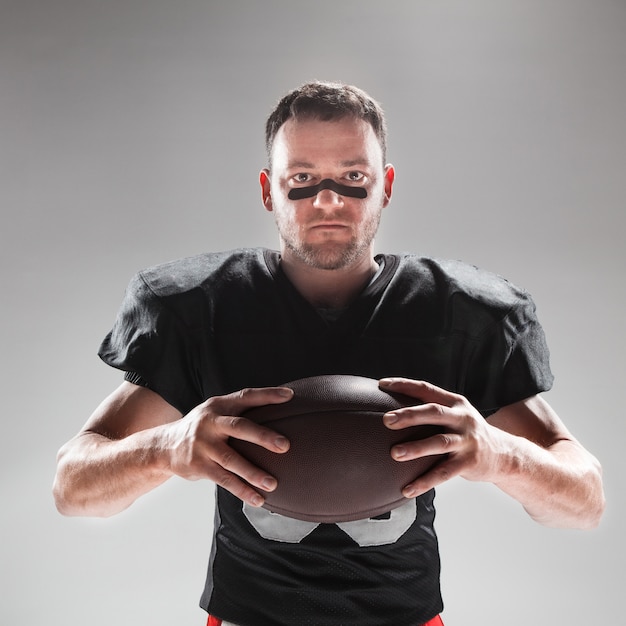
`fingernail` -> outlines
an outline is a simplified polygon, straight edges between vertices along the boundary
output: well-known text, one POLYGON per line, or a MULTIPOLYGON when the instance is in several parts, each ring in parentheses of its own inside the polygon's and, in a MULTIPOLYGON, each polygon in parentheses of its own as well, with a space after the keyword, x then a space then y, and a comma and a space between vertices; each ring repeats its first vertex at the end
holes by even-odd
POLYGON ((289 442, 286 438, 282 437, 277 437, 274 442, 276 447, 281 450, 287 450, 289 447, 289 442))
POLYGON ((416 490, 413 488, 405 488, 402 492, 403 496, 407 498, 412 498, 416 496, 416 490))
POLYGON ((293 394, 293 390, 289 388, 280 388, 277 390, 279 395, 286 398, 290 398, 293 394))
POLYGON ((404 457, 407 453, 405 448, 401 446, 397 446, 399 447, 394 447, 392 451, 393 457, 397 459, 404 457))
POLYGON ((253 506, 257 507, 261 507, 264 503, 264 499, 258 494, 252 496, 250 502, 253 506))
POLYGON ((384 415, 384 420, 385 424, 390 425, 391 425, 397 422, 399 418, 398 418, 397 414, 393 413, 388 413, 384 415))
POLYGON ((271 477, 267 477, 262 480, 261 484, 262 488, 266 491, 272 491, 276 488, 277 484, 277 480, 271 477))

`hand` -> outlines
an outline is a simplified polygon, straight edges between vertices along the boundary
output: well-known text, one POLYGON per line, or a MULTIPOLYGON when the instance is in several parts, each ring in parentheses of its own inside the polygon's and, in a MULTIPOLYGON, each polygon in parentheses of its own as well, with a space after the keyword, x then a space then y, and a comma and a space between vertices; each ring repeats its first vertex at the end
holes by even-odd
POLYGON ((265 491, 273 491, 277 485, 276 479, 249 462, 228 445, 229 438, 241 439, 261 446, 275 453, 285 453, 290 447, 286 438, 239 415, 247 409, 256 406, 282 403, 291 399, 293 392, 287 388, 259 388, 242 390, 228 395, 212 397, 196 407, 180 420, 169 424, 165 443, 170 470, 175 474, 189 480, 208 478, 252 506, 261 506, 265 499, 250 486, 255 486, 265 491))
POLYGON ((429 455, 442 454, 448 455, 424 474, 403 489, 403 495, 411 499, 456 476, 461 476, 470 480, 489 480, 497 470, 498 451, 505 446, 506 434, 490 425, 465 397, 447 391, 429 383, 400 378, 382 379, 379 383, 382 389, 407 395, 421 400, 424 404, 395 410, 383 416, 385 426, 394 430, 422 424, 438 425, 445 428, 445 432, 422 440, 403 443, 392 448, 391 455, 397 461, 402 462, 429 455))

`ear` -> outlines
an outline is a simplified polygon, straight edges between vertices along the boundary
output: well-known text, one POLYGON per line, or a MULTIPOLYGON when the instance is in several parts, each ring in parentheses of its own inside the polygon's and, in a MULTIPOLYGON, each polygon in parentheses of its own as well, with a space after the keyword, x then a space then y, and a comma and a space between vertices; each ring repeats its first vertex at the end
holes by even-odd
POLYGON ((268 169, 264 168, 259 175, 259 181, 261 186, 262 192, 262 201, 267 211, 272 211, 273 209, 271 197, 270 182, 270 173, 268 169))
POLYGON ((389 203, 391 199, 393 186, 395 178, 395 170, 392 164, 387 164, 384 169, 384 196, 383 207, 386 207, 389 203))

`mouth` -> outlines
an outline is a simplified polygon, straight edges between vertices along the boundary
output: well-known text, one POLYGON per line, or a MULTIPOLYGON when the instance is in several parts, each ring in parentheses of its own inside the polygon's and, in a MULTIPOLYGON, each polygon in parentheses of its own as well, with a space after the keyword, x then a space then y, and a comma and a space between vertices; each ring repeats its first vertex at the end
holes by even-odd
POLYGON ((349 228, 349 225, 343 223, 333 222, 328 222, 324 223, 320 223, 311 225, 310 227, 312 230, 319 229, 325 229, 332 230, 341 229, 345 229, 349 228))

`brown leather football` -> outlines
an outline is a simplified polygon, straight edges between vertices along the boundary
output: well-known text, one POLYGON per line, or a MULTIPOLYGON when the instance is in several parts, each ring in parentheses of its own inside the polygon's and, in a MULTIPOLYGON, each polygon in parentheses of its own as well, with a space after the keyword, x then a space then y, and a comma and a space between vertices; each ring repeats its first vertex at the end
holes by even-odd
POLYGON ((291 444, 288 453, 276 454, 249 442, 231 439, 230 445, 253 463, 277 478, 278 486, 275 491, 263 494, 266 499, 264 507, 275 513, 302 520, 317 522, 342 522, 375 517, 396 508, 407 501, 401 492, 402 488, 427 470, 439 459, 440 455, 426 457, 404 462, 393 461, 389 451, 394 444, 429 437, 443 431, 439 427, 426 425, 391 431, 383 425, 382 415, 392 409, 420 404, 415 398, 383 391, 375 379, 346 375, 328 375, 301 379, 283 385, 294 390, 294 397, 286 403, 253 408, 244 413, 245 417, 287 436, 291 444))

